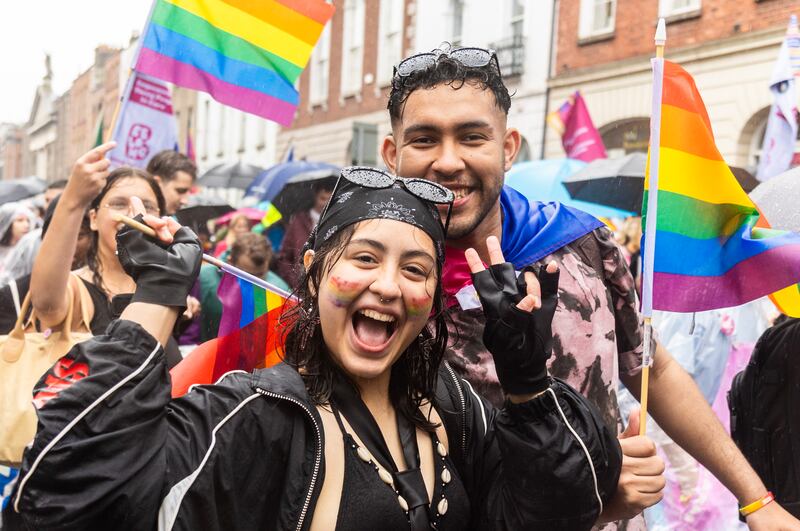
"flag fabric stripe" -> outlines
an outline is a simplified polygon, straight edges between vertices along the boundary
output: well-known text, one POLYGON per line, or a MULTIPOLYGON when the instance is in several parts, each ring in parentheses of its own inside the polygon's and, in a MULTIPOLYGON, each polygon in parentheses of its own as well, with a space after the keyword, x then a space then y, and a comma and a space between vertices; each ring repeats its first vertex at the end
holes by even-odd
MULTIPOLYGON (((800 297, 795 289, 800 277, 800 234, 766 228, 768 224, 738 183, 716 148, 705 107, 690 75, 676 64, 664 62, 663 89, 660 108, 653 111, 660 121, 660 140, 652 139, 659 148, 652 153, 659 158, 654 188, 659 189, 656 194, 647 193, 643 211, 646 226, 645 251, 654 254, 652 269, 646 271, 643 285, 652 284, 652 308, 666 311, 693 312, 739 305, 762 296, 782 291, 784 306, 794 306, 789 310, 800 312, 800 297), (650 216, 647 210, 656 200, 657 209, 650 216)), ((645 189, 650 188, 647 175, 645 189)))
POLYGON ((316 2, 305 0, 276 0, 281 4, 301 14, 318 22, 323 25, 330 19, 334 9, 332 3, 322 2, 316 2))
POLYGON ((771 300, 782 313, 795 317, 800 317, 800 284, 794 284, 796 285, 789 286, 770 295, 771 300))
POLYGON ((290 103, 266 94, 235 85, 216 78, 201 70, 146 48, 142 48, 137 64, 137 70, 187 88, 207 92, 219 102, 262 117, 273 120, 285 126, 290 126, 297 106, 290 103))
POLYGON ((254 295, 254 315, 258 316, 262 315, 268 311, 267 296, 267 292, 261 292, 254 295))
POLYGON ((295 105, 299 102, 298 94, 294 87, 275 71, 258 67, 251 64, 231 59, 193 39, 172 31, 157 24, 151 24, 144 41, 144 46, 152 50, 158 50, 161 54, 197 68, 216 78, 238 86, 263 93, 295 105))
POLYGON ((680 108, 690 112, 697 113, 706 126, 708 133, 713 135, 713 129, 701 96, 695 85, 692 77, 678 65, 669 61, 664 61, 664 70, 662 96, 661 105, 668 105, 680 108))
POLYGON ((686 132, 702 130, 706 125, 700 115, 672 105, 662 105, 662 120, 675 126, 662 131, 661 136, 661 146, 689 153, 710 160, 723 161, 711 134, 703 135, 690 135, 686 132))
MULTIPOLYGON (((663 179, 659 184, 659 190, 687 196, 714 204, 735 204, 752 207, 753 203, 739 185, 726 163, 707 159, 688 153, 665 147, 660 147, 660 172, 669 174, 669 179, 663 179)), ((645 190, 649 190, 649 182, 646 178, 645 185, 645 190)), ((691 136, 694 132, 688 131, 684 133, 691 136)))
POLYGON ((221 0, 225 3, 258 19, 271 22, 275 26, 282 28, 295 37, 305 42, 313 47, 322 32, 324 25, 274 0, 260 0, 256 3, 252 0, 221 0))
MULTIPOLYGON (((784 259, 795 266, 783 269, 794 270, 800 279, 800 262, 793 253, 800 252, 800 241, 794 233, 788 233, 766 239, 750 238, 750 225, 743 225, 729 238, 720 238, 696 239, 669 232, 658 231, 659 242, 655 252, 656 272, 697 276, 720 276, 734 268, 738 263, 763 254, 773 256, 773 260, 784 259), (701 260, 688 260, 687 256, 704 258, 701 260)), ((768 276, 772 273, 768 269, 763 271, 762 276, 768 276)), ((779 285, 776 289, 786 287, 779 285)))
MULTIPOLYGON (((702 239, 722 236, 727 237, 735 232, 745 217, 759 214, 755 208, 732 204, 714 204, 678 194, 664 191, 660 191, 658 195, 658 203, 664 207, 658 211, 658 231, 678 233, 691 238, 702 239), (676 216, 673 212, 696 212, 697 217, 676 216)), ((645 192, 643 202, 646 203, 649 192, 645 192)))
POLYGON ((800 249, 800 244, 787 248, 776 248, 739 263, 724 275, 714 276, 702 276, 678 275, 656 271, 654 275, 654 301, 658 302, 656 309, 679 312, 692 312, 736 306, 763 296, 787 286, 794 286, 800 273, 800 265, 795 258, 800 249), (774 258, 796 264, 794 268, 774 268, 774 258))
POLYGON ((301 68, 268 51, 253 45, 245 40, 216 28, 203 19, 163 0, 158 0, 154 9, 151 22, 169 29, 174 32, 195 40, 201 44, 218 52, 229 58, 243 62, 266 69, 275 71, 290 83, 294 83, 302 72, 301 68))
POLYGON ((259 47, 267 50, 302 68, 305 66, 313 49, 312 45, 297 38, 283 30, 225 3, 220 0, 165 0, 179 7, 206 20, 215 27, 226 32, 239 37, 259 47))
POLYGON ((239 288, 241 299, 241 307, 239 328, 244 327, 254 320, 257 316, 255 313, 255 306, 254 299, 255 297, 253 285, 242 279, 238 279, 239 288))

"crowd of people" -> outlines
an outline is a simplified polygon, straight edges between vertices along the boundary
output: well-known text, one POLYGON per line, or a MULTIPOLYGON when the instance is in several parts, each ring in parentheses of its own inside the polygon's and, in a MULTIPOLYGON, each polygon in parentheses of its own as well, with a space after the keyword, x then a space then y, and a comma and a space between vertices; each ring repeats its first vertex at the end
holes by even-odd
MULTIPOLYGON (((493 51, 463 48, 410 56, 396 65, 388 107, 392 130, 379 149, 387 170, 345 167, 336 181, 315 186, 313 206, 288 220, 282 245, 276 250, 247 216, 233 216, 211 252, 237 267, 299 297, 290 311, 283 364, 244 375, 239 371, 173 400, 167 370, 181 360, 180 346, 216 338, 222 310, 217 292, 222 272, 200 262, 203 248, 194 233, 170 217, 186 203, 197 175, 193 162, 175 151, 156 154, 146 169, 110 168, 105 154, 114 144, 102 144, 79 159, 59 195, 47 206, 30 269, 0 290, 2 326, 12 327, 20 294, 28 291, 41 328, 66 327, 67 286, 73 277, 91 293, 91 339, 74 347, 65 357, 88 370, 39 409, 38 433, 24 456, 1 521, 12 528, 52 528, 353 529, 646 529, 642 511, 663 499, 665 465, 651 437, 640 435, 636 410, 626 419, 618 397, 622 386, 639 399, 644 335, 638 301, 640 219, 627 220, 616 234, 592 216, 560 204, 532 202, 503 182, 521 147, 520 133, 506 124, 511 101, 493 51), (136 217, 156 231, 155 238, 122 224, 114 214, 136 217)), ((670 336, 652 341, 649 410, 662 433, 709 470, 746 510, 746 523, 754 530, 799 530, 800 523, 767 495, 768 489, 723 427, 692 376, 669 354, 670 336)), ((0 258, 11 256, 40 218, 22 204, 0 206, 0 258)))

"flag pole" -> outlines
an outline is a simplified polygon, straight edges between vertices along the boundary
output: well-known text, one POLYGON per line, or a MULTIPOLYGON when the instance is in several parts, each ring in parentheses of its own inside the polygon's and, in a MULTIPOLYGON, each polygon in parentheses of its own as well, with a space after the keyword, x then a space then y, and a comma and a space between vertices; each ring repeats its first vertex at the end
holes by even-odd
POLYGON ((653 67, 653 95, 651 119, 649 168, 649 187, 645 233, 645 254, 643 263, 642 310, 644 318, 644 334, 640 402, 639 435, 645 435, 648 408, 649 374, 653 356, 652 347, 652 295, 657 219, 658 179, 660 147, 661 112, 663 78, 663 60, 666 41, 666 30, 664 18, 659 18, 655 36, 656 56, 652 61, 653 67))
MULTIPOLYGON (((230 274, 264 289, 270 291, 288 299, 297 300, 297 298, 288 292, 266 281, 208 254, 202 254, 202 260, 217 267, 230 274)), ((126 216, 119 214, 113 214, 112 219, 116 222, 120 222, 145 234, 153 238, 157 237, 156 231, 151 227, 126 216)))
POLYGON ((128 99, 132 89, 135 66, 139 56, 142 47, 143 41, 146 36, 155 6, 157 0, 152 0, 142 34, 140 35, 130 64, 124 89, 117 101, 112 116, 105 143, 115 138, 117 133, 117 129, 119 124, 118 119, 121 109, 123 101, 128 99))

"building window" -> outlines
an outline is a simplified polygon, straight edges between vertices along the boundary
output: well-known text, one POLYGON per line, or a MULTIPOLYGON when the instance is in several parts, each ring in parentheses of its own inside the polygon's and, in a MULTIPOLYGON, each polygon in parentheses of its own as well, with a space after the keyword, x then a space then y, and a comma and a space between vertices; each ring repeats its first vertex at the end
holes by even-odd
POLYGON ((323 103, 327 101, 329 88, 330 39, 330 24, 325 26, 312 54, 310 72, 310 101, 311 105, 323 103))
POLYGON ((616 0, 581 0, 580 9, 579 38, 586 38, 610 34, 614 32, 616 5, 616 0))
POLYGON ((457 47, 461 46, 463 37, 464 5, 464 0, 451 0, 451 10, 452 14, 451 29, 451 37, 450 41, 453 47, 457 47))
POLYGON ((701 0, 659 0, 659 17, 665 17, 678 16, 688 14, 693 14, 699 11, 701 7, 701 0))
POLYGON ((345 5, 343 34, 344 36, 342 66, 342 76, 341 91, 343 96, 351 95, 359 92, 362 85, 362 77, 365 13, 364 0, 347 0, 345 5))
POLYGON ((203 138, 202 142, 203 146, 202 156, 204 160, 209 156, 210 152, 209 142, 210 140, 209 132, 210 130, 210 103, 207 99, 204 103, 204 113, 203 134, 203 138))
POLYGON ((524 34, 524 4, 523 0, 512 0, 511 17, 510 22, 511 32, 511 36, 515 38, 522 38, 524 34))
POLYGON ((218 130, 219 134, 218 139, 218 143, 217 156, 224 156, 225 151, 226 127, 226 109, 228 108, 222 105, 218 105, 219 113, 219 119, 218 130))
POLYGON ((404 0, 381 0, 380 5, 379 38, 378 80, 379 86, 388 86, 391 81, 393 67, 401 60, 403 52, 402 48, 403 20, 404 14, 403 10, 404 0))
POLYGON ((246 146, 246 126, 247 122, 246 118, 247 116, 245 112, 240 112, 239 137, 238 153, 244 153, 246 146))

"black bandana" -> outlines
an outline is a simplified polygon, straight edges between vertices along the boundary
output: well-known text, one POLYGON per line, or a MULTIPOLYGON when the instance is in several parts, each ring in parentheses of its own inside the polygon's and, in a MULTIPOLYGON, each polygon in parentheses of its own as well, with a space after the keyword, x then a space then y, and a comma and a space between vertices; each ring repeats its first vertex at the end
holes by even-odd
POLYGON ((312 233, 308 247, 316 250, 340 230, 357 222, 370 219, 390 219, 404 222, 419 228, 428 234, 432 239, 436 248, 437 258, 440 264, 444 262, 444 230, 437 207, 432 203, 419 198, 408 192, 402 185, 397 183, 393 187, 380 189, 361 186, 341 178, 334 194, 331 198, 327 210, 312 233))

